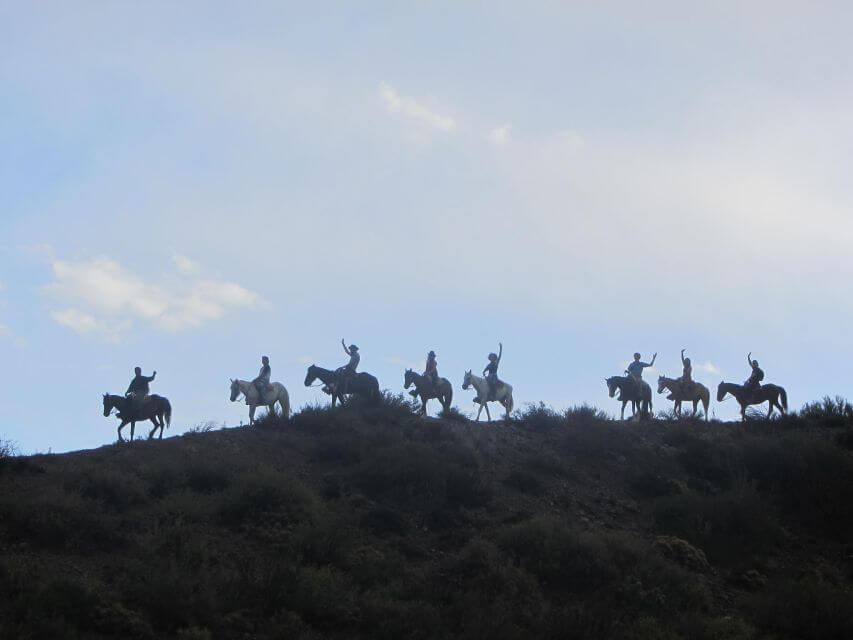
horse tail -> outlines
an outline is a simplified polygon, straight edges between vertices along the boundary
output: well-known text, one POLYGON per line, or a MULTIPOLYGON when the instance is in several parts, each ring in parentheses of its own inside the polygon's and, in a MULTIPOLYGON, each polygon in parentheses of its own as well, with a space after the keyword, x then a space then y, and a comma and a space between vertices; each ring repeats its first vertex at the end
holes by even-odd
POLYGON ((448 410, 451 408, 453 399, 453 389, 452 384, 448 384, 447 391, 445 395, 446 404, 444 408, 448 410))
POLYGON ((279 396, 279 402, 282 408, 282 416, 285 420, 290 418, 290 407, 289 394, 285 388, 283 388, 283 394, 279 396))
POLYGON ((784 388, 780 386, 779 389, 780 396, 782 405, 787 412, 788 409, 787 398, 787 394, 785 389, 784 388))
POLYGON ((171 414, 172 410, 170 402, 167 398, 163 398, 164 410, 165 419, 166 423, 166 427, 169 428, 171 421, 171 414))

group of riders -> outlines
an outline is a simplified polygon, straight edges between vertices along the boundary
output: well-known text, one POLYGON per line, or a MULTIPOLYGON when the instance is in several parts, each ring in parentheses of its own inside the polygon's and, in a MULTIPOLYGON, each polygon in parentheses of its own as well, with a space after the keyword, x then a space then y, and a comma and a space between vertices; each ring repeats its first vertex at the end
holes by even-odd
MULTIPOLYGON (((132 411, 139 414, 150 392, 150 383, 156 378, 156 371, 150 376, 143 376, 140 367, 136 367, 134 377, 129 386, 125 395, 130 399, 132 411)), ((337 384, 342 395, 347 393, 350 382, 356 374, 360 361, 359 347, 353 343, 348 346, 343 338, 340 343, 349 359, 347 363, 335 370, 338 380, 337 384)), ((488 354, 488 363, 482 372, 489 386, 489 400, 494 399, 495 391, 501 383, 498 377, 498 369, 502 356, 502 343, 499 343, 499 352, 488 354)), ((261 360, 262 365, 258 375, 251 382, 260 398, 265 398, 271 386, 271 369, 269 357, 265 355, 261 360)), ((438 386, 440 380, 435 352, 431 349, 427 355, 424 376, 434 387, 438 386)), ((415 389, 409 393, 415 398, 418 394, 415 389)), ((479 402, 480 398, 475 398, 474 402, 479 402)))
MULTIPOLYGON (((654 353, 650 363, 642 362, 640 353, 635 353, 633 361, 627 366, 625 372, 635 384, 639 392, 643 384, 642 375, 643 369, 653 366, 658 353, 654 353)), ((761 388, 761 382, 765 376, 764 372, 760 367, 757 359, 753 359, 750 352, 747 357, 751 370, 749 378, 745 381, 743 386, 746 393, 752 395, 761 388)), ((683 367, 683 372, 681 377, 677 379, 681 386, 681 395, 690 395, 694 387, 694 382, 692 378, 692 364, 690 358, 684 355, 686 349, 682 349, 680 354, 683 367)), ((671 394, 668 399, 673 399, 671 394)))
MULTIPOLYGON (((130 383, 125 395, 129 398, 131 409, 136 414, 140 413, 150 392, 150 384, 156 378, 156 370, 149 376, 142 375, 141 367, 136 367, 134 377, 130 383)), ((342 338, 341 345, 349 359, 347 363, 336 370, 340 394, 346 394, 351 380, 356 375, 360 359, 359 347, 354 344, 348 345, 342 338)), ((498 370, 502 356, 502 342, 497 353, 488 353, 488 362, 483 371, 489 394, 485 401, 494 400, 496 391, 502 384, 498 377, 498 370)), ((639 392, 644 384, 642 378, 643 370, 654 365, 658 353, 656 352, 649 363, 642 361, 640 352, 635 354, 625 371, 639 392)), ((260 398, 266 397, 271 385, 271 369, 268 355, 261 358, 262 365, 257 377, 251 381, 260 398)), ((743 385, 747 394, 753 394, 760 389, 764 374, 757 360, 753 359, 750 352, 747 357, 752 373, 743 385)), ((684 355, 686 349, 681 349, 681 356, 683 371, 679 379, 682 395, 688 395, 693 388, 692 365, 690 358, 684 355)), ((439 383, 439 377, 436 353, 431 349, 427 355, 423 376, 436 388, 439 383)), ((418 394, 417 389, 409 392, 415 398, 418 394)), ((476 397, 473 402, 480 403, 480 398, 476 397)))

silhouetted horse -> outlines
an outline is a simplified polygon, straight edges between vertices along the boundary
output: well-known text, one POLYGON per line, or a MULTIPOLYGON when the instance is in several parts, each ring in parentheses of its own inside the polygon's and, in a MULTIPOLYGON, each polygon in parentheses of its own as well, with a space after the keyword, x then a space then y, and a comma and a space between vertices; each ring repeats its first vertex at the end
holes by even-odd
POLYGON ((693 412, 692 414, 695 418, 698 408, 698 402, 701 401, 703 405, 706 421, 709 419, 708 413, 710 398, 710 393, 707 387, 695 381, 691 382, 691 387, 686 390, 683 389, 683 384, 681 380, 660 376, 658 380, 658 394, 663 393, 665 389, 670 391, 671 397, 674 401, 674 408, 676 415, 681 416, 681 405, 682 401, 691 401, 693 404, 693 412))
POLYGON ((370 374, 365 372, 360 372, 350 377, 345 386, 345 394, 341 388, 343 382, 341 373, 326 369, 313 364, 308 368, 304 383, 308 387, 317 379, 321 380, 325 386, 325 390, 332 396, 332 406, 334 407, 338 398, 344 405, 344 394, 360 395, 370 402, 379 402, 380 394, 378 380, 370 374))
POLYGON ((636 414, 639 406, 641 414, 641 418, 645 418, 649 417, 652 407, 652 395, 651 388, 645 381, 641 381, 639 393, 634 378, 626 376, 616 376, 604 379, 607 384, 610 397, 614 397, 617 389, 620 393, 618 400, 622 401, 621 414, 621 419, 624 420, 624 410, 626 405, 629 400, 632 404, 632 415, 636 414))
POLYGON ((439 378, 438 383, 433 385, 432 380, 423 375, 417 373, 410 369, 406 369, 404 377, 404 388, 407 389, 414 383, 415 389, 421 400, 421 414, 426 416, 427 410, 427 404, 428 400, 434 398, 439 400, 442 406, 445 411, 449 410, 451 406, 453 396, 452 385, 446 378, 439 378))
POLYGON ((768 411, 767 418, 771 417, 775 405, 784 416, 787 410, 787 394, 783 387, 773 384, 761 385, 757 390, 750 392, 742 385, 722 381, 718 386, 717 401, 722 402, 728 392, 740 403, 742 420, 746 420, 745 410, 748 406, 762 404, 768 401, 768 411))
POLYGON ((103 394, 103 416, 108 417, 114 408, 118 411, 118 417, 121 421, 117 431, 119 441, 124 441, 121 431, 126 424, 131 423, 131 442, 134 438, 135 422, 149 420, 155 425, 149 434, 150 440, 153 436, 158 427, 160 431, 159 438, 162 439, 164 426, 170 426, 172 406, 167 398, 154 394, 147 396, 144 403, 138 412, 133 409, 131 399, 117 395, 103 394))

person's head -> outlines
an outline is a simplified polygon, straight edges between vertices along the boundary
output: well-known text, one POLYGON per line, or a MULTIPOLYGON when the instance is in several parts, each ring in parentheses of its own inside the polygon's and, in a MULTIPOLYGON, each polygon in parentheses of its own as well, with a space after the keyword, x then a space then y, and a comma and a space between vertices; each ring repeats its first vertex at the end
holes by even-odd
POLYGON ((262 363, 263 365, 267 365, 269 364, 269 360, 268 356, 262 356, 262 363))
POLYGON ((428 358, 435 358, 436 356, 435 352, 431 350, 428 354, 428 358))
POLYGON ((639 352, 635 352, 637 353, 634 353, 634 359, 635 361, 639 361, 641 357, 641 355, 639 352))
POLYGON ((759 364, 760 363, 756 360, 758 359, 754 359, 751 364, 752 364, 753 369, 758 368, 759 364))
POLYGON ((685 357, 684 360, 684 365, 687 366, 691 366, 691 361, 689 357, 685 357))
POLYGON ((135 367, 134 372, 137 375, 141 375, 141 367, 137 367, 139 366, 135 367))
POLYGON ((493 362, 497 360, 497 354, 494 353, 490 353, 488 356, 489 361, 491 361, 493 362))
POLYGON ((352 343, 349 347, 349 350, 352 351, 358 352, 358 350, 359 350, 357 346, 353 344, 352 343))

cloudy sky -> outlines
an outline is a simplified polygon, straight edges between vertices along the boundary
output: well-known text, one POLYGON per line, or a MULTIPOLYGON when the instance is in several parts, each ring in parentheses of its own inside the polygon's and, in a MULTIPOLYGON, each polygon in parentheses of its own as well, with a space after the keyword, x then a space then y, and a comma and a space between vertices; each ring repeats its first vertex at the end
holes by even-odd
MULTIPOLYGON (((184 2, 0 3, 0 363, 1 436, 28 452, 92 447, 114 440, 116 422, 100 415, 103 392, 124 392, 135 365, 159 372, 152 390, 170 397, 175 408, 173 434, 206 420, 235 425, 247 416, 245 406, 228 403, 228 377, 253 377, 264 353, 298 405, 326 398, 301 384, 307 364, 342 365, 341 337, 362 347, 362 368, 377 375, 383 387, 399 390, 405 366, 421 366, 427 350, 436 349, 441 373, 454 381, 458 406, 468 411, 472 394, 459 389, 464 369, 484 367, 487 353, 504 341, 503 378, 515 385, 517 405, 542 400, 559 408, 586 401, 614 412, 602 378, 622 371, 634 351, 660 352, 655 374, 679 375, 682 346, 694 360, 696 378, 708 385, 747 378, 746 352, 753 351, 772 381, 787 386, 792 407, 827 394, 850 395, 853 163, 853 4, 837 2, 721 2, 701 8, 682 2, 412 2, 218 3, 184 2)), ((733 417, 732 400, 713 406, 716 417, 733 417)))

